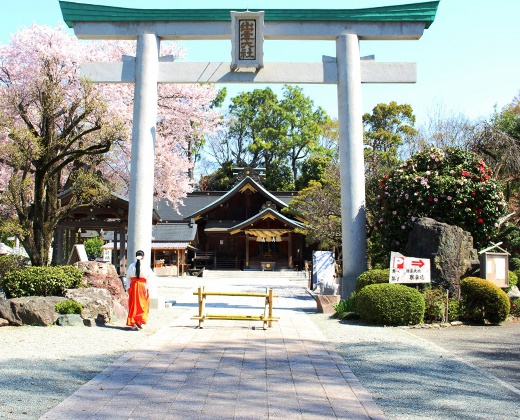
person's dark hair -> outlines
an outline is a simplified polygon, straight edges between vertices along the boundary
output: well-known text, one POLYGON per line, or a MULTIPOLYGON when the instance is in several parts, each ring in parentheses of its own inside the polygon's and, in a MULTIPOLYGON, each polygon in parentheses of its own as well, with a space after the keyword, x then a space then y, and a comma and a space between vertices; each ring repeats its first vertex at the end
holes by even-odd
POLYGON ((138 250, 136 253, 136 259, 137 259, 135 267, 136 269, 136 277, 139 278, 140 278, 140 262, 143 257, 144 257, 144 253, 142 250, 138 250))

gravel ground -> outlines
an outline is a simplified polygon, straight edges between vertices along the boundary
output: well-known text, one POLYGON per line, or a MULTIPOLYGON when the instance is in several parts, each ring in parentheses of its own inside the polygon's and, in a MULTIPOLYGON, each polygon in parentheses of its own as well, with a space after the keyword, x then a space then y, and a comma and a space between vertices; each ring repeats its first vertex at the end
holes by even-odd
MULTIPOLYGON (((129 350, 137 346, 173 319, 189 309, 172 307, 163 309, 152 310, 146 326, 142 331, 129 331, 125 326, 125 320, 118 320, 104 327, 61 327, 57 326, 43 327, 24 326, 20 327, 9 326, 0 328, 0 419, 23 419, 28 420, 37 419, 71 394, 82 385, 87 382, 129 350)), ((167 301, 194 289, 185 282, 178 287, 171 286, 171 282, 161 281, 160 286, 162 295, 167 301)))
MULTIPOLYGON (((476 368, 460 357, 460 347, 453 353, 436 344, 434 339, 420 336, 434 333, 398 328, 377 327, 340 322, 322 314, 309 313, 310 320, 317 325, 345 359, 359 380, 372 394, 389 419, 518 419, 520 392, 506 376, 507 383, 498 381, 484 370, 476 368)), ((105 327, 0 327, 0 419, 37 419, 56 405, 126 352, 137 346, 175 317, 190 309, 173 307, 153 311, 144 330, 137 332, 127 331, 123 319, 105 327)), ((189 279, 172 282, 171 279, 160 282, 160 291, 167 301, 195 289, 189 279)), ((445 336, 449 343, 455 342, 457 338, 445 336)), ((510 333, 519 335, 520 327, 510 333)), ((438 342, 448 349, 446 343, 438 342)), ((518 359, 514 368, 518 370, 518 359)), ((477 340, 484 340, 481 334, 477 340)), ((478 365, 478 359, 471 359, 478 365)))
MULTIPOLYGON (((482 360, 474 359, 475 365, 466 356, 462 357, 436 344, 438 337, 444 334, 444 330, 428 330, 429 340, 417 337, 424 331, 395 327, 380 327, 363 325, 359 323, 332 321, 328 316, 321 314, 311 314, 311 318, 347 362, 356 376, 367 390, 371 392, 375 402, 379 404, 389 419, 409 420, 416 419, 433 419, 437 420, 456 419, 511 419, 520 417, 520 391, 509 382, 502 381, 476 365, 481 365, 482 360)), ((459 352, 463 352, 459 338, 460 327, 448 327, 452 345, 459 343, 459 352)), ((472 348, 485 347, 484 334, 480 329, 472 344, 472 348)), ((520 327, 517 323, 509 330, 518 337, 520 327)), ((510 361, 511 369, 518 369, 518 359, 510 361)), ((487 329, 488 334, 493 329, 487 329)))

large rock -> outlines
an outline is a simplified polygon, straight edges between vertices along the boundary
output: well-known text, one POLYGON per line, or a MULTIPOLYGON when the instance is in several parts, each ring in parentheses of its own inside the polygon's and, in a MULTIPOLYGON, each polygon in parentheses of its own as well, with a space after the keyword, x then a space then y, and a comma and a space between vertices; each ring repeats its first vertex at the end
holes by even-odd
POLYGON ((11 323, 17 325, 26 324, 24 325, 46 326, 54 324, 59 314, 55 310, 55 304, 66 299, 62 297, 52 296, 48 297, 36 296, 32 296, 28 297, 24 297, 9 299, 15 321, 11 323))
POLYGON ((21 321, 15 318, 10 301, 0 296, 0 319, 2 319, 6 320, 8 324, 13 325, 22 325, 21 321))
POLYGON ((479 264, 477 251, 473 247, 473 239, 470 233, 458 227, 439 222, 430 218, 419 218, 410 233, 407 244, 404 250, 404 255, 411 257, 424 258, 429 258, 431 262, 431 274, 432 284, 440 285, 450 290, 451 295, 459 296, 461 278, 478 270, 479 264))
POLYGON ((75 264, 84 274, 83 283, 87 286, 108 290, 113 300, 117 302, 127 310, 128 310, 128 296, 113 264, 93 261, 86 262, 79 262, 75 264))
POLYGON ((94 287, 88 287, 90 288, 70 289, 65 290, 65 298, 73 300, 81 304, 83 308, 81 312, 81 317, 84 319, 94 319, 96 324, 105 324, 109 323, 113 316, 113 312, 114 302, 108 290, 94 287))

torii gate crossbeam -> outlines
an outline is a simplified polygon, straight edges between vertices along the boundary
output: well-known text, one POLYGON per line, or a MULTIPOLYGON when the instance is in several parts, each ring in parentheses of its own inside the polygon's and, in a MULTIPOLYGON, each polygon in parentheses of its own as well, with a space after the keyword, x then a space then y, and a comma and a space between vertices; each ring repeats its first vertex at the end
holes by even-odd
POLYGON ((144 249, 150 259, 151 237, 150 222, 153 210, 153 170, 157 104, 157 83, 335 83, 338 87, 338 114, 340 137, 342 241, 344 251, 341 295, 346 298, 354 289, 356 279, 366 268, 366 226, 361 83, 414 83, 416 79, 415 63, 379 63, 360 59, 359 40, 418 40, 434 20, 439 0, 422 3, 354 10, 348 9, 287 9, 265 10, 264 38, 286 40, 334 40, 336 44, 336 58, 324 57, 323 63, 266 63, 263 68, 256 71, 232 71, 227 63, 189 63, 161 62, 159 55, 160 40, 196 40, 231 39, 231 11, 222 9, 196 10, 175 9, 171 10, 131 9, 64 2, 60 2, 63 18, 80 39, 137 39, 137 52, 135 60, 129 58, 121 63, 88 63, 81 70, 95 82, 136 82, 134 105, 128 239, 128 256, 133 255, 137 249, 144 249))

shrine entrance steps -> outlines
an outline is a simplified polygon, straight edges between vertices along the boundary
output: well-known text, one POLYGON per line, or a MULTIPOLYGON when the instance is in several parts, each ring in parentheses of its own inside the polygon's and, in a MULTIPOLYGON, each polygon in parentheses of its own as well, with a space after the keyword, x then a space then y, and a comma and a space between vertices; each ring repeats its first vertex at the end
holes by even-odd
POLYGON ((292 281, 308 281, 310 274, 304 271, 284 270, 267 271, 255 270, 246 270, 242 271, 236 270, 217 270, 205 269, 203 275, 204 278, 218 279, 227 278, 241 278, 245 279, 258 278, 263 278, 280 279, 292 281))

